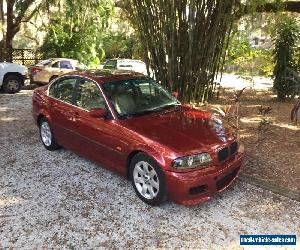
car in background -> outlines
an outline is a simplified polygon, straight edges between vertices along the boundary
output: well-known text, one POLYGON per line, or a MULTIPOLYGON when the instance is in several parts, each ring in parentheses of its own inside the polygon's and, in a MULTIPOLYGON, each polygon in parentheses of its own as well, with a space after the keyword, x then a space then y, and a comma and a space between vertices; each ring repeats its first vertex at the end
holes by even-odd
POLYGON ((33 117, 40 131, 40 139, 47 150, 57 150, 60 146, 74 151, 79 154, 131 180, 133 188, 139 198, 149 205, 159 205, 167 198, 177 203, 188 205, 197 204, 206 200, 230 186, 240 171, 243 160, 243 153, 242 148, 228 125, 214 114, 196 109, 182 104, 159 84, 153 80, 138 73, 99 71, 87 71, 68 74, 54 80, 49 85, 35 89, 32 100, 33 106, 33 117))
POLYGON ((3 62, 1 63, 0 64, 0 88, 6 93, 10 93, 10 94, 19 92, 24 84, 25 79, 28 77, 28 71, 27 67, 24 66, 19 64, 13 63, 3 62))
POLYGON ((76 60, 64 58, 49 58, 51 59, 43 60, 34 65, 29 68, 29 72, 30 82, 33 84, 38 84, 42 85, 47 84, 54 79, 64 74, 69 73, 76 70, 82 70, 86 69, 86 66, 76 60))
POLYGON ((147 75, 147 69, 146 65, 143 61, 139 60, 127 59, 110 59, 105 62, 103 66, 103 69, 112 70, 125 70, 140 73, 144 75, 147 75))

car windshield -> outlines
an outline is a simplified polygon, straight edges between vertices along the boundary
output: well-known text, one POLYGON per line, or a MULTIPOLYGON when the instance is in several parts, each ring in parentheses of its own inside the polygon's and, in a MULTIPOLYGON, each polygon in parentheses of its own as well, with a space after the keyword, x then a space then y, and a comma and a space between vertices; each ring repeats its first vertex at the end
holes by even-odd
POLYGON ((115 81, 103 84, 104 91, 113 104, 115 109, 118 114, 120 118, 127 118, 135 116, 138 116, 150 113, 163 111, 171 108, 181 106, 180 102, 167 91, 160 85, 151 79, 133 79, 127 80, 115 81))

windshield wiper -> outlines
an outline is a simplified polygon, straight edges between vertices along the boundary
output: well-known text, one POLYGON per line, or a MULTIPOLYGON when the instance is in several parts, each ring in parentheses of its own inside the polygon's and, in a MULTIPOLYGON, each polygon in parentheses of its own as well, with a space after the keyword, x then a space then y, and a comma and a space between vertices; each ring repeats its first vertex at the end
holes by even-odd
POLYGON ((181 104, 179 103, 175 103, 177 104, 173 104, 167 105, 163 107, 164 109, 169 108, 160 114, 162 115, 175 111, 179 108, 181 108, 181 104), (168 109, 172 107, 173 107, 173 109, 168 109))
MULTIPOLYGON (((161 106, 151 109, 142 110, 137 112, 122 114, 121 113, 120 118, 130 118, 138 116, 140 116, 152 113, 160 112, 171 107, 175 107, 176 108, 181 106, 181 104, 179 103, 171 103, 173 104, 169 104, 162 106, 161 106)), ((169 112, 167 111, 162 114, 169 112)))
POLYGON ((144 115, 157 112, 161 111, 162 110, 158 110, 154 109, 156 110, 144 110, 132 113, 129 113, 125 115, 128 117, 140 116, 144 115))
POLYGON ((167 109, 171 107, 177 107, 182 105, 178 102, 174 102, 176 103, 172 103, 168 104, 153 108, 154 109, 149 109, 152 111, 161 111, 167 109))

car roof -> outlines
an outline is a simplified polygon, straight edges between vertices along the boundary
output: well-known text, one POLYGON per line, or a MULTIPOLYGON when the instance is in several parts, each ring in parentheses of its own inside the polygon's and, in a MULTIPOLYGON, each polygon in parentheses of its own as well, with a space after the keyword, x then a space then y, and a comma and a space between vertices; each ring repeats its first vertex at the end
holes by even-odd
POLYGON ((77 75, 90 78, 98 82, 99 84, 107 82, 123 80, 136 79, 145 79, 148 77, 144 75, 143 74, 131 71, 125 70, 100 70, 96 69, 98 70, 77 71, 67 74, 70 75, 77 75))
POLYGON ((78 60, 66 58, 49 58, 49 60, 56 61, 61 60, 74 61, 78 61, 78 60))
POLYGON ((141 60, 137 59, 133 59, 119 58, 114 58, 110 59, 107 59, 106 62, 113 61, 123 61, 130 62, 134 62, 145 63, 141 60))

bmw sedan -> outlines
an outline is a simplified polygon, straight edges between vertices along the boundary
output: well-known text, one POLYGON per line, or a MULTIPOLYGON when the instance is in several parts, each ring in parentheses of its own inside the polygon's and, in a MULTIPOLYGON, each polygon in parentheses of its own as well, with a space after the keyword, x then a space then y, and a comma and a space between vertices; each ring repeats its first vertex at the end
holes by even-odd
POLYGON ((75 72, 57 78, 48 85, 35 89, 33 96, 33 115, 36 123, 39 128, 41 140, 46 149, 53 150, 63 147, 91 160, 100 165, 114 171, 130 180, 137 195, 141 200, 150 205, 158 205, 167 199, 180 204, 189 205, 197 204, 207 200, 215 194, 222 191, 231 185, 241 169, 243 158, 243 153, 237 140, 227 125, 218 117, 211 113, 198 110, 182 104, 159 84, 141 74, 120 72, 89 71, 89 72, 75 72))

